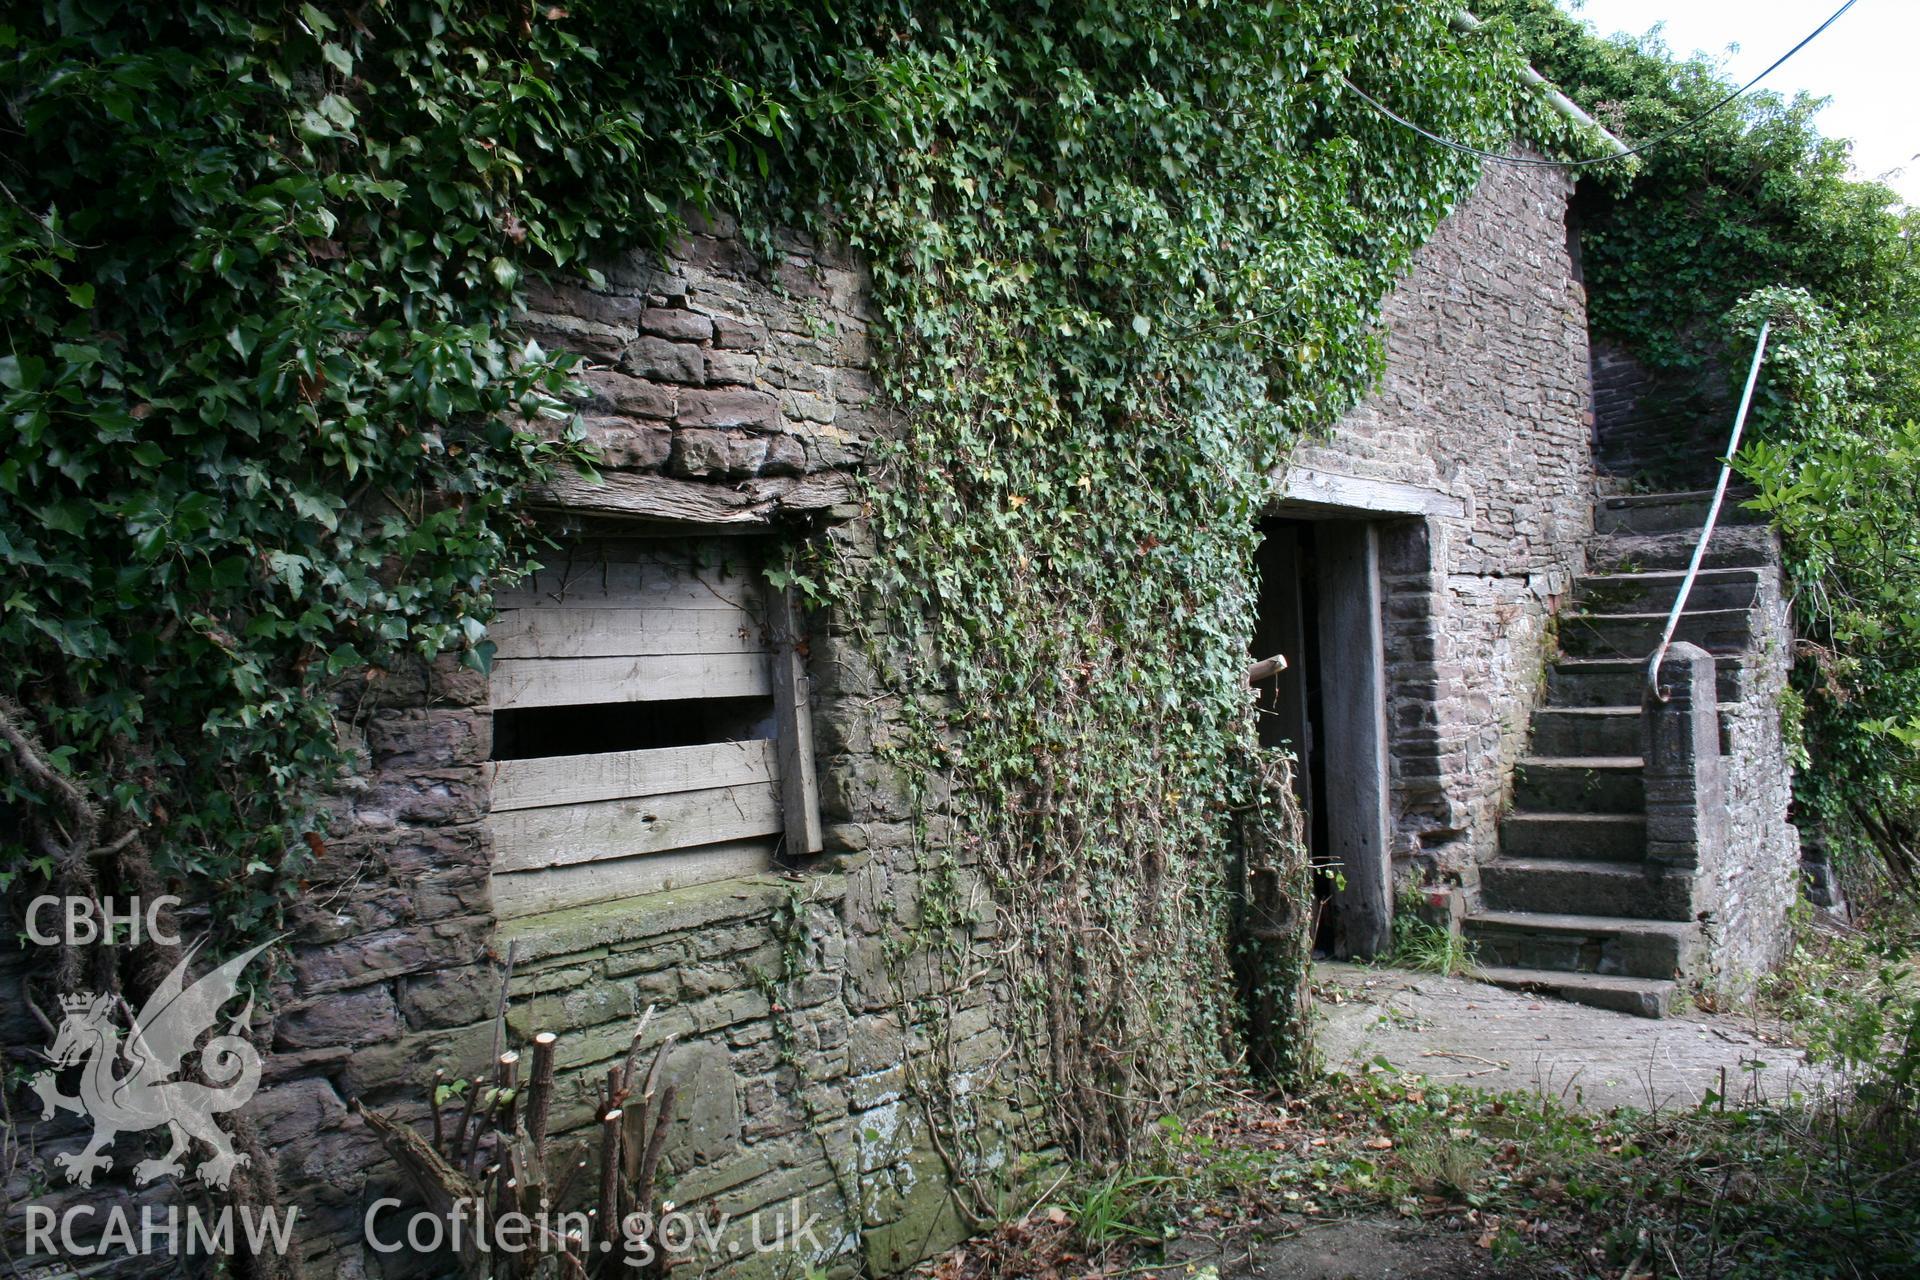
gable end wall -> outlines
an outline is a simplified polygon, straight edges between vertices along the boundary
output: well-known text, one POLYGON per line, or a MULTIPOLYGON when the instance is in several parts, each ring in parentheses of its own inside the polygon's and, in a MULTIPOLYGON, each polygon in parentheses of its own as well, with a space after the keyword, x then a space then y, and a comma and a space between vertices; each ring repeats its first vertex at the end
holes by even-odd
POLYGON ((1401 875, 1434 872, 1474 885, 1476 865, 1497 852, 1497 829, 1542 685, 1551 619, 1584 566, 1594 484, 1585 296, 1569 246, 1566 216, 1573 183, 1560 169, 1487 164, 1482 180, 1418 253, 1413 268, 1384 304, 1388 370, 1376 393, 1345 417, 1326 440, 1299 448, 1293 463, 1324 471, 1417 486, 1456 500, 1464 512, 1383 523, 1382 583, 1387 665, 1392 852, 1401 875))

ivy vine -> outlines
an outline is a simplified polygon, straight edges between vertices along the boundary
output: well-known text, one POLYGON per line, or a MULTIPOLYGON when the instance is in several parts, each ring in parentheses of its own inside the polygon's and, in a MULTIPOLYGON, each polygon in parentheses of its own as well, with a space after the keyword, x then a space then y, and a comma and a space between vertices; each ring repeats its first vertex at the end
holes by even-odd
MULTIPOLYGON (((905 431, 878 456, 870 504, 879 549, 857 585, 896 603, 882 667, 899 693, 946 692, 955 714, 923 713, 894 749, 910 773, 952 771, 953 847, 930 851, 930 872, 955 853, 992 887, 1022 1043, 1020 1087, 1037 1081, 1054 1134, 1078 1155, 1123 1153, 1145 1118, 1172 1105, 1234 1053, 1230 923, 1245 877, 1279 875, 1296 901, 1304 869, 1297 839, 1258 842, 1277 867, 1236 861, 1235 827, 1256 805, 1280 812, 1285 771, 1257 757, 1246 677, 1259 521, 1290 443, 1355 403, 1380 368, 1376 307, 1436 223, 1479 176, 1473 162, 1416 138, 1341 90, 1342 75, 1371 84, 1432 127, 1485 146, 1568 135, 1567 125, 1523 91, 1519 63, 1500 31, 1457 35, 1446 4, 1148 4, 1123 1, 1007 14, 995 5, 945 6, 855 98, 836 100, 867 178, 847 191, 847 229, 872 262, 885 339, 884 387, 905 411, 905 431)), ((1297 981, 1305 955, 1277 947, 1297 981)))
POLYGON ((1026 1051, 1056 1132, 1076 1153, 1122 1152, 1141 1121, 1222 1064, 1234 1015, 1227 944, 1237 878, 1300 867, 1244 868, 1232 832, 1284 782, 1255 753, 1245 674, 1258 520, 1290 441, 1336 420, 1380 371, 1377 305, 1477 169, 1382 118, 1340 86, 1346 76, 1434 130, 1480 145, 1572 144, 1567 125, 1525 86, 1510 26, 1456 33, 1447 0, 957 3, 534 4, 385 0, 359 5, 49 3, 0 27, 7 126, 0 222, 0 298, 10 319, 0 377, 13 430, 0 461, 4 754, 5 874, 109 888, 143 876, 190 887, 232 931, 270 926, 295 888, 324 788, 351 764, 334 730, 343 678, 453 651, 484 667, 490 587, 538 543, 520 500, 526 483, 578 456, 566 415, 567 362, 513 338, 522 287, 543 273, 586 277, 603 254, 665 244, 684 205, 737 210, 751 229, 804 225, 848 237, 873 265, 884 388, 904 424, 874 462, 869 509, 880 553, 827 590, 888 601, 887 678, 922 716, 895 748, 914 771, 952 772, 953 850, 994 890, 1026 1051))

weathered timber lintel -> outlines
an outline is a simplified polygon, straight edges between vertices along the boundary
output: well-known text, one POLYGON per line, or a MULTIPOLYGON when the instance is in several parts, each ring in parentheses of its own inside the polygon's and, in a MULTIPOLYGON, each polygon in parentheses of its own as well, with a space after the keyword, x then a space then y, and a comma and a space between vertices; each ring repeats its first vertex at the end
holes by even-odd
POLYGON ((529 490, 533 505, 576 514, 613 517, 687 526, 768 526, 785 516, 814 515, 851 498, 851 481, 838 475, 756 479, 731 487, 648 474, 606 472, 596 479, 577 473, 564 473, 529 490))
POLYGON ((1278 475, 1272 513, 1283 514, 1290 510, 1322 511, 1337 510, 1389 515, 1459 517, 1465 515, 1465 504, 1458 498, 1444 492, 1412 484, 1349 475, 1291 464, 1278 475))

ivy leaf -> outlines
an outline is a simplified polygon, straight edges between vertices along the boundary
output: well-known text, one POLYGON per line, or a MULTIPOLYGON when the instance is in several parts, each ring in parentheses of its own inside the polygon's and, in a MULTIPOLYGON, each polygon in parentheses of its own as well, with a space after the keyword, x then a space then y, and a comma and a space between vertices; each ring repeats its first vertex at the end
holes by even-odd
POLYGON ((0 385, 15 391, 31 391, 39 387, 45 374, 46 364, 44 360, 34 356, 11 353, 0 357, 0 385))
POLYGON ((312 562, 306 557, 282 551, 273 551, 268 554, 269 569, 285 583, 296 597, 302 593, 306 573, 312 562))
POLYGON ((330 531, 338 528, 338 520, 333 504, 334 500, 295 489, 289 496, 290 503, 301 517, 319 524, 330 531))
POLYGON ((39 519, 49 527, 77 537, 85 532, 92 510, 91 504, 82 499, 71 498, 61 501, 44 504, 31 508, 39 519))

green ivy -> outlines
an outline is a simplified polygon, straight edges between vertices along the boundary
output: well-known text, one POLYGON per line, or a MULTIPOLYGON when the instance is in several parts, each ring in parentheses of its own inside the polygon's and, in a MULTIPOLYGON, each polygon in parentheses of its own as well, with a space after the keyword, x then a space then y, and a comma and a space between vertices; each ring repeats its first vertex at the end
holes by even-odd
POLYGON ((484 667, 490 586, 538 542, 521 500, 526 484, 572 455, 566 363, 512 338, 525 283, 668 237, 680 206, 734 208, 757 234, 797 224, 847 236, 872 262, 884 388, 904 424, 875 459, 869 506, 880 553, 827 585, 838 600, 888 600, 893 691, 950 699, 896 747, 903 764, 953 774, 956 844, 996 891, 1014 988, 1030 997, 1026 1051, 1068 1145, 1087 1153, 1124 1147, 1140 1118, 1219 1066, 1232 1016, 1226 931, 1236 866, 1230 833, 1273 795, 1276 762, 1256 758, 1245 677, 1258 520, 1289 444, 1354 404, 1381 368, 1377 305, 1476 173, 1475 162, 1392 125, 1341 87, 1343 75, 1433 130, 1482 146, 1570 142, 1567 125, 1524 87, 1510 27, 1456 33, 1448 0, 988 3, 539 4, 393 0, 357 6, 67 1, 20 9, 0 34, 11 129, 0 242, 8 353, 0 367, 14 429, 0 467, 7 807, 23 837, 8 843, 9 870, 113 886, 151 871, 214 898, 224 927, 259 929, 292 891, 313 802, 349 762, 334 733, 339 680, 454 649, 484 667))
POLYGON ((1661 135, 1691 121, 1696 124, 1643 154, 1631 182, 1608 166, 1583 188, 1579 230, 1594 331, 1624 341, 1656 370, 1685 371, 1718 364, 1725 335, 1720 320, 1737 301, 1759 287, 1802 287, 1852 319, 1912 304, 1911 249, 1896 196, 1885 187, 1850 179, 1848 142, 1820 136, 1814 121, 1823 101, 1803 95, 1788 99, 1762 89, 1703 119, 1699 118, 1736 88, 1715 64, 1677 55, 1657 39, 1604 38, 1548 0, 1490 0, 1480 8, 1510 17, 1535 65, 1628 142, 1661 135))
POLYGON ((1458 36, 1449 4, 1165 4, 1119 1, 1009 13, 987 3, 942 7, 847 102, 832 101, 859 159, 845 226, 871 260, 883 325, 885 389, 906 411, 905 431, 878 454, 871 503, 878 548, 856 585, 892 602, 901 631, 880 647, 897 692, 946 691, 958 716, 927 715, 895 750, 911 773, 952 769, 955 843, 993 888, 1029 1066, 1070 1150, 1121 1152, 1143 1119, 1220 1066, 1233 1016, 1226 936, 1233 899, 1235 816, 1264 801, 1245 676, 1260 518, 1289 445, 1356 402, 1380 368, 1377 305, 1453 201, 1477 180, 1476 164, 1387 122, 1340 87, 1345 74, 1438 131, 1488 147, 1566 133, 1564 122, 1521 93, 1520 64, 1498 32, 1458 36))
POLYGON ((1883 868, 1911 888, 1920 882, 1920 629, 1920 425, 1890 417, 1875 388, 1887 365, 1869 329, 1840 322, 1803 290, 1770 289, 1745 298, 1729 317, 1729 328, 1750 346, 1763 320, 1773 320, 1764 393, 1756 398, 1757 440, 1740 454, 1740 471, 1758 490, 1752 505, 1766 512, 1783 534, 1787 572, 1798 602, 1801 661, 1787 707, 1806 738, 1796 792, 1805 818, 1821 821, 1844 855, 1870 854, 1863 867, 1854 857, 1855 889, 1866 888, 1858 873, 1883 868))

